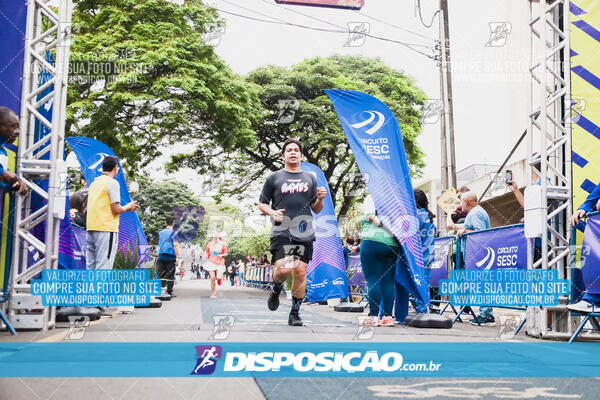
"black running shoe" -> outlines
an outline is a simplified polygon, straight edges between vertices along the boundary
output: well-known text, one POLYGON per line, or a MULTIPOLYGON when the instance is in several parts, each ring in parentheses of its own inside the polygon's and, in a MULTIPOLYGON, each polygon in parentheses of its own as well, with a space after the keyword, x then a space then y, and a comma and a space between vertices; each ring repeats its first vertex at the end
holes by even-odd
POLYGON ((481 315, 470 320, 469 322, 474 325, 483 326, 494 326, 495 324, 495 318, 492 316, 482 317, 481 315))
POLYGON ((279 294, 276 294, 273 289, 271 289, 269 294, 268 301, 268 306, 269 310, 274 311, 278 309, 279 305, 279 294))
POLYGON ((289 315, 288 324, 288 325, 293 326, 303 326, 303 322, 298 313, 291 312, 289 315))

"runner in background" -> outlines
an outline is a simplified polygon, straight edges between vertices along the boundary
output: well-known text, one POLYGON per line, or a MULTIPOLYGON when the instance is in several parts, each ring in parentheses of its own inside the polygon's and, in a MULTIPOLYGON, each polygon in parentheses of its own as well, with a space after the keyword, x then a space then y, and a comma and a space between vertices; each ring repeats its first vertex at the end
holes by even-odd
POLYGON ((236 286, 237 278, 237 270, 235 262, 234 263, 233 259, 229 267, 228 268, 230 282, 231 286, 236 286))
POLYGON ((211 283, 211 298, 216 298, 216 286, 215 281, 217 281, 220 287, 223 278, 223 274, 225 270, 225 257, 228 251, 225 243, 222 239, 222 234, 215 232, 213 235, 213 240, 210 241, 207 246, 206 252, 208 260, 205 262, 204 269, 209 272, 211 283))

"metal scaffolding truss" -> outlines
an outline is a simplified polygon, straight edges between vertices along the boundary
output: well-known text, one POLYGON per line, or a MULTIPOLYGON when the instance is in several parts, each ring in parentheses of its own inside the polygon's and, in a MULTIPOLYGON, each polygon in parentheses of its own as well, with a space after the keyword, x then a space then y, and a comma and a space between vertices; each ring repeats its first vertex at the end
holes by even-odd
POLYGON ((12 267, 11 272, 10 302, 8 308, 8 318, 15 328, 29 328, 46 329, 54 324, 54 308, 44 307, 39 297, 30 296, 30 280, 43 270, 57 268, 60 219, 64 217, 66 186, 66 167, 63 159, 68 66, 71 26, 72 0, 58 0, 58 14, 50 8, 47 0, 28 0, 21 110, 20 115, 20 131, 16 169, 31 191, 45 199, 46 205, 37 211, 31 212, 31 196, 17 196, 16 200, 12 267), (45 224, 45 240, 41 241, 32 234, 32 230, 40 224, 45 224), (52 104, 52 118, 49 122, 38 110, 41 106, 52 104), (38 86, 38 76, 42 69, 52 77, 45 84, 38 86), (47 128, 48 134, 42 137, 35 137, 36 123, 47 128), (40 258, 28 268, 28 254, 36 251, 40 258), (48 189, 44 190, 33 180, 48 180, 48 189), (53 54, 55 62, 52 66, 44 57, 49 50, 53 54))
MULTIPOLYGON (((532 18, 530 24, 532 43, 532 62, 531 73, 532 103, 528 147, 528 177, 533 170, 540 178, 542 197, 542 205, 545 209, 541 232, 541 257, 534 262, 535 239, 528 239, 528 268, 556 269, 561 279, 571 279, 570 257, 571 251, 570 245, 572 233, 567 220, 572 213, 571 187, 572 183, 571 167, 570 90, 569 0, 532 0, 532 18)), ((561 297, 557 307, 529 307, 527 313, 527 333, 533 336, 562 339, 570 337, 573 331, 574 319, 565 307, 569 302, 568 297, 561 297)))

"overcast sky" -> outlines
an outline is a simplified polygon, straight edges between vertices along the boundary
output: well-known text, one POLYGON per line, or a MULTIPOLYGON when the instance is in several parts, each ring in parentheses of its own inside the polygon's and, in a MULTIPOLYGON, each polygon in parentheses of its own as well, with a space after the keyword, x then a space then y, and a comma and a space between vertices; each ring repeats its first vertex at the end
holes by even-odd
MULTIPOLYGON (((379 57, 387 64, 411 77, 430 99, 439 99, 439 70, 436 62, 401 44, 367 37, 361 46, 353 47, 344 46, 348 40, 348 33, 332 33, 252 20, 244 17, 291 23, 326 29, 347 29, 349 23, 366 23, 371 35, 407 43, 426 54, 432 54, 433 39, 438 37, 438 18, 431 29, 424 27, 416 13, 415 0, 367 0, 361 12, 323 8, 277 5, 274 0, 210 0, 206 2, 223 11, 222 16, 226 21, 225 30, 215 47, 217 53, 236 73, 245 74, 260 66, 271 64, 290 66, 306 58, 336 54, 346 54, 379 57)), ((475 163, 500 164, 528 124, 530 76, 527 71, 530 64, 529 0, 454 0, 450 2, 449 17, 453 78, 457 171, 475 163), (510 30, 505 40, 490 41, 490 24, 501 23, 510 30)), ((419 143, 425 154, 424 179, 440 179, 440 132, 439 119, 424 124, 419 143)), ((429 23, 438 5, 439 0, 421 0, 424 21, 429 23)), ((178 179, 187 183, 197 193, 199 177, 192 171, 187 170, 177 173, 178 179)), ((160 169, 165 159, 155 161, 149 171, 154 179, 165 179, 165 175, 160 169)), ((514 159, 524 156, 524 144, 514 159)))
MULTIPOLYGON (((527 124, 528 100, 529 32, 527 27, 529 4, 528 0, 451 0, 449 13, 451 48, 454 65, 453 81, 455 105, 455 124, 458 168, 463 168, 473 163, 500 163, 527 124), (504 46, 485 46, 490 37, 489 23, 506 22, 511 30, 504 46)), ((380 57, 390 66, 411 76, 422 90, 432 99, 439 99, 439 70, 435 62, 400 44, 386 42, 367 37, 361 47, 345 47, 348 34, 322 32, 293 27, 259 22, 223 13, 228 25, 215 51, 236 71, 243 74, 265 64, 290 66, 306 58, 317 56, 325 57, 335 53, 380 57)), ((369 23, 370 34, 403 42, 431 46, 438 36, 437 19, 431 29, 425 28, 415 14, 415 0, 366 0, 364 8, 359 12, 321 8, 277 5, 274 0, 213 0, 209 3, 222 10, 262 19, 278 20, 327 29, 346 28, 352 21, 369 23)), ((439 178, 440 158, 439 123, 425 125, 419 141, 426 154, 425 178, 439 178)), ((439 0, 422 0, 423 18, 429 23, 439 0)), ((428 54, 432 51, 422 47, 414 47, 428 54)))
MULTIPOLYGON (((449 16, 453 77, 457 170, 475 163, 500 164, 518 137, 528 124, 529 100, 529 32, 527 24, 529 17, 529 2, 525 0, 463 0, 450 2, 449 16), (510 31, 505 41, 499 40, 487 45, 490 39, 490 23, 505 23, 510 31)), ((222 12, 227 26, 214 50, 236 73, 245 74, 260 66, 271 64, 290 66, 306 58, 321 56, 325 57, 336 53, 380 57, 386 64, 409 75, 430 99, 439 99, 439 69, 434 61, 400 44, 367 37, 361 47, 345 47, 348 37, 347 33, 331 33, 257 21, 222 12)), ((423 46, 433 46, 433 39, 438 37, 438 22, 437 17, 431 29, 425 28, 416 13, 415 0, 368 0, 360 12, 322 8, 278 5, 274 0, 210 0, 209 4, 221 10, 248 17, 328 29, 347 29, 349 23, 367 23, 371 35, 417 45, 412 47, 431 55, 433 50, 423 46)), ((424 179, 440 177, 440 131, 439 120, 425 125, 418 141, 425 154, 424 179)), ((421 0, 424 21, 429 23, 439 0, 421 0)), ((189 171, 178 175, 190 182, 196 179, 189 171)), ((517 156, 524 155, 524 146, 517 156)))

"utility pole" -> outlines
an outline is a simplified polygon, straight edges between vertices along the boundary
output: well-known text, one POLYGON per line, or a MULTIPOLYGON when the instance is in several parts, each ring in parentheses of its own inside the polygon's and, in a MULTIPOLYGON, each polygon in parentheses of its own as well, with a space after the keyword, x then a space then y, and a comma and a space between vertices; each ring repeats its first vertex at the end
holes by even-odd
POLYGON ((454 124, 453 113, 453 100, 451 74, 450 42, 449 35, 448 0, 440 0, 440 6, 443 24, 443 36, 440 37, 442 62, 445 66, 446 84, 446 98, 444 102, 445 104, 447 101, 449 136, 448 136, 450 151, 450 182, 451 186, 457 189, 456 165, 455 156, 454 124))
POLYGON ((447 156, 448 150, 447 146, 446 125, 446 110, 444 73, 443 44, 444 46, 443 36, 444 24, 443 17, 441 14, 439 19, 440 23, 439 29, 440 31, 440 53, 436 57, 439 63, 440 83, 440 131, 441 153, 441 181, 442 191, 448 190, 448 163, 447 156))
MULTIPOLYGON (((441 153, 441 187, 442 193, 448 189, 448 166, 447 153, 446 122, 446 108, 444 80, 444 64, 443 51, 444 43, 443 38, 444 26, 444 19, 442 13, 439 16, 439 24, 440 38, 439 47, 440 53, 436 57, 439 63, 440 83, 440 131, 441 153)), ((446 219, 440 207, 438 205, 438 230, 445 232, 446 230, 446 219)))

